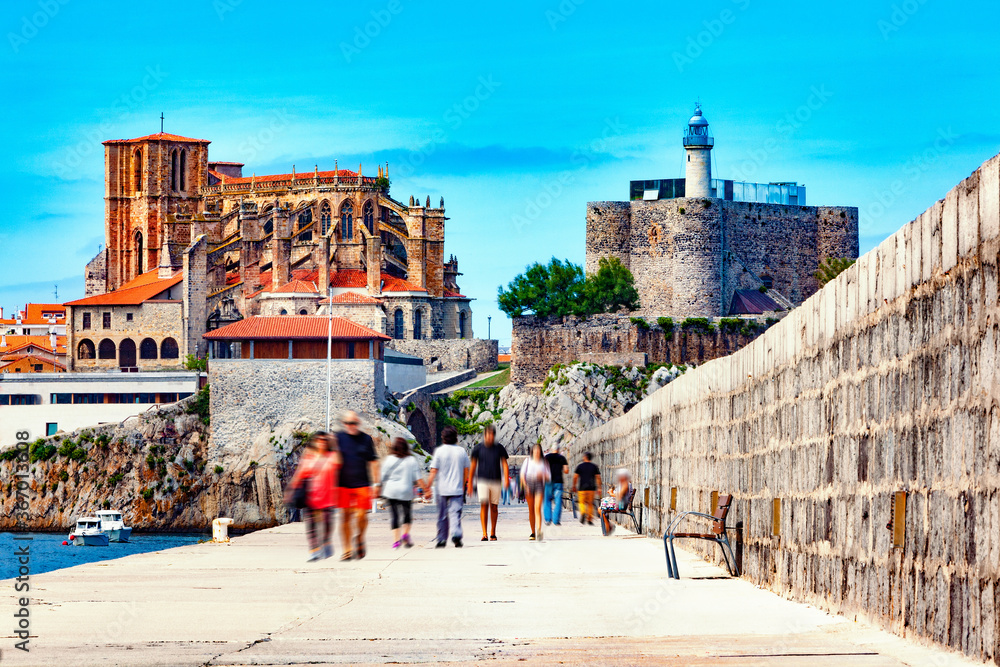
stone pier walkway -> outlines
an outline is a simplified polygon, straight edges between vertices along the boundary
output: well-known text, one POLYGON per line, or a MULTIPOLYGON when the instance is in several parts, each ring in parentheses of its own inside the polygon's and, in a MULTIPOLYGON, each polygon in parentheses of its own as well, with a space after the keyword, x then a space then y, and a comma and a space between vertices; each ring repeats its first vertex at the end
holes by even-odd
MULTIPOLYGON (((667 580, 661 543, 620 530, 604 539, 597 527, 583 527, 566 515, 563 528, 551 527, 542 542, 530 542, 524 505, 502 509, 498 543, 480 543, 478 507, 466 506, 466 547, 434 550, 432 507, 421 507, 417 514, 416 548, 392 551, 386 512, 376 514, 369 536, 369 556, 362 561, 307 564, 301 523, 239 537, 228 545, 201 544, 33 576, 32 627, 35 635, 30 655, 14 650, 9 613, 4 611, 1 665, 246 665, 436 663, 463 664, 508 663, 590 665, 975 665, 952 653, 926 647, 780 597, 737 579, 689 554, 678 553, 683 580, 667 580)), ((12 581, 0 582, 0 605, 12 611, 15 603, 12 581)))

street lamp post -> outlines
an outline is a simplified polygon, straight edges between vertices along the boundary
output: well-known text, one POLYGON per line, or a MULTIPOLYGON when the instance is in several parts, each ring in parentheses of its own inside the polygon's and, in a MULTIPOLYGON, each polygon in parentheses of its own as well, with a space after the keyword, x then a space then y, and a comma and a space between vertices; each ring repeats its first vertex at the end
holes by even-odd
POLYGON ((490 340, 491 338, 491 316, 488 316, 488 338, 486 339, 490 340))

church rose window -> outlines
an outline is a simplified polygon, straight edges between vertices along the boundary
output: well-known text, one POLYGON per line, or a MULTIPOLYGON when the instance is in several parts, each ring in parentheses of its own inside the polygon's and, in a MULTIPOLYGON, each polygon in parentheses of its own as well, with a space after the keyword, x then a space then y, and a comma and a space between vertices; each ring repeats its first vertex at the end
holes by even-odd
POLYGON ((348 241, 353 241, 353 204, 349 201, 345 201, 341 208, 341 227, 343 240, 348 241))

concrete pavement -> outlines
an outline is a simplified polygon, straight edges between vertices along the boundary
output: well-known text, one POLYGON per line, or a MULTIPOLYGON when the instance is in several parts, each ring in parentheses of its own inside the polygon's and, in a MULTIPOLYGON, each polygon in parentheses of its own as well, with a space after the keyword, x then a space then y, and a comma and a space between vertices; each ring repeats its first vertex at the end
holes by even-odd
MULTIPOLYGON (((667 580, 661 543, 619 529, 610 539, 564 515, 564 527, 550 527, 543 542, 529 542, 525 506, 503 507, 496 543, 480 543, 478 507, 466 506, 466 547, 433 549, 433 507, 417 505, 414 548, 392 551, 386 512, 373 516, 367 559, 342 564, 335 559, 307 565, 302 524, 294 524, 239 537, 228 545, 201 544, 33 576, 31 653, 14 651, 9 619, 2 629, 2 665, 244 665, 528 662, 532 664, 805 665, 978 665, 950 652, 923 646, 764 592, 685 552, 678 553, 683 580, 667 580)), ((13 612, 15 601, 12 580, 0 582, 0 604, 13 612)))

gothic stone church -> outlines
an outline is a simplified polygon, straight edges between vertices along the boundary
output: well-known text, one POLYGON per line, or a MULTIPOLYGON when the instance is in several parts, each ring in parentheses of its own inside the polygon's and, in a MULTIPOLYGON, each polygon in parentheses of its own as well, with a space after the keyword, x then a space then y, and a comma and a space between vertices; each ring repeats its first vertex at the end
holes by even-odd
POLYGON ((361 323, 394 338, 407 340, 472 338, 470 299, 459 292, 457 259, 444 256, 445 202, 433 209, 430 199, 403 204, 388 196, 388 166, 375 177, 344 169, 273 175, 244 177, 242 163, 209 161, 208 141, 161 133, 139 138, 105 141, 105 249, 86 266, 86 298, 67 304, 75 370, 120 365, 121 345, 134 348, 140 338, 138 367, 173 367, 187 354, 204 354, 203 333, 251 315, 315 315, 329 312, 361 323))

